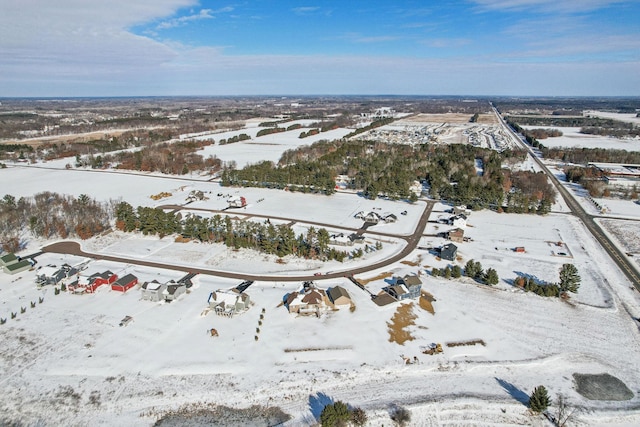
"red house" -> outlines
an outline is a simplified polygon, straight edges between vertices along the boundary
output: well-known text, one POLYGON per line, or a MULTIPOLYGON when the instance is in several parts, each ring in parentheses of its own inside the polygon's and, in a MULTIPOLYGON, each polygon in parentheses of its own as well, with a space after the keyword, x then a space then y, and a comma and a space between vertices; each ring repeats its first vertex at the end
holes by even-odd
POLYGON ((110 271, 108 270, 101 273, 95 273, 90 276, 79 276, 78 280, 68 286, 68 290, 74 293, 94 293, 97 288, 103 285, 113 283, 117 280, 118 276, 110 271))
POLYGON ((125 292, 134 286, 138 283, 138 278, 132 274, 128 274, 116 280, 116 281, 111 284, 111 289, 115 291, 121 292, 125 292))

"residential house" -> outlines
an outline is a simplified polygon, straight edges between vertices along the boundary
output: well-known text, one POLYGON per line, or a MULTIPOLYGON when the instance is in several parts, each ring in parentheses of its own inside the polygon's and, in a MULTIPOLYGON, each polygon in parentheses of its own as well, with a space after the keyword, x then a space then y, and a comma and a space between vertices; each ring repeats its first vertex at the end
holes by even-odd
POLYGON ((384 213, 386 214, 382 215, 382 220, 387 223, 395 223, 397 220, 398 219, 396 215, 391 213, 384 213))
POLYGON ((377 224, 381 219, 380 215, 375 212, 371 211, 371 212, 366 213, 363 218, 364 221, 368 223, 377 224))
POLYGON ((49 265, 41 267, 37 270, 35 282, 40 287, 50 285, 56 286, 64 280, 77 275, 80 271, 75 267, 73 267, 65 263, 60 268, 55 265, 49 265))
POLYGON ((421 289, 422 283, 418 276, 414 275, 406 275, 401 278, 396 278, 394 285, 384 288, 384 290, 397 300, 414 299, 419 297, 421 289))
POLYGON ((451 261, 455 261, 457 254, 457 246, 451 243, 449 243, 441 247, 440 252, 440 258, 451 261))
POLYGON ((208 300, 209 307, 214 310, 217 315, 222 315, 232 317, 236 314, 243 312, 249 309, 251 303, 249 295, 243 292, 239 292, 235 289, 230 289, 228 290, 219 290, 210 293, 208 300))
POLYGON ((315 314, 316 316, 320 316, 320 312, 327 309, 325 302, 326 294, 323 289, 319 289, 307 282, 302 290, 288 294, 285 300, 285 307, 292 313, 303 315, 315 314))
POLYGON ((459 206, 453 207, 453 211, 454 215, 464 214, 467 217, 471 214, 471 210, 466 207, 468 206, 463 205, 459 206))
POLYGON ((176 283, 175 281, 171 280, 167 285, 166 289, 163 292, 163 296, 166 302, 170 302, 176 300, 180 296, 186 292, 186 287, 184 283, 176 283))
POLYGON ((96 289, 103 285, 110 285, 116 281, 118 277, 117 275, 108 270, 101 273, 94 273, 89 276, 82 274, 78 275, 77 280, 72 283, 67 287, 68 291, 79 294, 86 293, 94 293, 96 289))
POLYGON ((342 286, 336 286, 328 289, 327 293, 329 300, 334 306, 351 305, 352 302, 348 293, 342 286))
POLYGON ((450 230, 446 233, 446 237, 451 241, 460 243, 464 241, 464 230, 460 228, 456 228, 451 230, 450 230))
POLYGON ((338 233, 340 234, 334 234, 330 235, 330 238, 329 243, 331 244, 345 246, 352 246, 353 244, 352 240, 347 236, 343 233, 338 233))
POLYGON ((458 228, 466 228, 467 222, 467 216, 463 214, 458 214, 448 219, 448 224, 458 228))
POLYGON ((155 302, 158 302, 164 299, 163 293, 167 286, 167 285, 154 280, 152 281, 143 283, 141 287, 141 297, 143 300, 147 300, 155 302))
POLYGON ((111 289, 115 291, 121 292, 125 292, 133 287, 138 283, 138 278, 132 274, 128 274, 118 279, 111 284, 111 289))

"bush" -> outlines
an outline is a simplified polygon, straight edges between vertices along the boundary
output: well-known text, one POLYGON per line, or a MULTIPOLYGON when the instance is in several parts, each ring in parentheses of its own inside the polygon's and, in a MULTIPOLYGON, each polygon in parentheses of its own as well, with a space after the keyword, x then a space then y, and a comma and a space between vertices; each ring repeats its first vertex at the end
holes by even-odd
POLYGON ((366 412, 360 408, 354 408, 351 412, 350 420, 354 425, 359 426, 364 426, 366 423, 368 419, 366 412))
POLYGON ((401 426, 405 425, 411 421, 411 416, 410 411, 403 407, 397 406, 393 408, 391 414, 391 418, 397 425, 401 426))
POLYGON ((350 419, 351 415, 346 404, 340 401, 336 401, 335 403, 326 405, 323 410, 320 416, 320 420, 322 427, 326 427, 341 426, 346 424, 350 419))

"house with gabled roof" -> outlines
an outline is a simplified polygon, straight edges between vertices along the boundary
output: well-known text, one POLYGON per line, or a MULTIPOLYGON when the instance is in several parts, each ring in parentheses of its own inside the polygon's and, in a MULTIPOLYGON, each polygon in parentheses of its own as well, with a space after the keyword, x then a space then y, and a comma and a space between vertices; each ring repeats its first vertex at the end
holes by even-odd
POLYGON ((180 282, 176 283, 175 281, 171 280, 167 285, 162 294, 166 302, 170 302, 176 300, 180 296, 186 292, 186 285, 180 282))
POLYGON ((138 283, 138 279, 135 275, 131 274, 127 274, 124 276, 119 278, 111 284, 111 289, 115 291, 121 292, 125 292, 133 287, 138 283))
POLYGON ((343 287, 339 286, 335 286, 327 289, 327 295, 331 303, 335 306, 351 305, 352 301, 348 292, 343 287))
POLYGON ((381 219, 380 215, 376 212, 370 211, 364 215, 363 220, 368 223, 370 223, 377 224, 381 219))
POLYGON ((457 256, 457 246, 452 243, 448 243, 448 244, 443 245, 440 250, 440 258, 451 261, 455 260, 457 256))
POLYGON ((108 270, 100 273, 94 273, 88 276, 84 274, 79 274, 77 280, 72 283, 67 287, 68 291, 76 294, 89 293, 94 293, 101 285, 110 285, 118 279, 117 275, 108 270))
POLYGON ((330 238, 329 243, 335 245, 348 246, 352 246, 353 244, 352 240, 348 236, 343 233, 338 233, 330 235, 330 238))
POLYGON ((455 228, 446 232, 446 237, 450 240, 454 242, 458 242, 459 243, 464 241, 464 230, 460 228, 455 228))
POLYGON ((448 224, 458 228, 466 228, 467 222, 467 216, 463 214, 458 214, 448 219, 448 224))
POLYGON ((383 288, 386 292, 394 298, 399 301, 407 299, 414 299, 420 297, 422 282, 417 275, 406 275, 403 277, 396 277, 394 285, 383 288))
POLYGON ((398 219, 396 215, 392 213, 386 213, 380 218, 386 223, 395 223, 397 220, 398 219))
POLYGON ((221 315, 229 317, 232 317, 236 314, 241 313, 249 309, 251 302, 249 295, 244 292, 239 292, 234 288, 232 289, 222 290, 218 290, 210 293, 208 300, 209 307, 214 310, 217 315, 221 315))
POLYGON ((305 282, 302 289, 300 291, 292 292, 285 296, 284 304, 290 313, 293 313, 303 315, 312 315, 314 314, 319 317, 322 311, 327 310, 326 299, 326 291, 315 287, 312 282, 305 282))
POLYGON ((51 264, 41 267, 37 271, 35 281, 38 287, 50 285, 56 286, 64 280, 73 277, 79 273, 79 269, 66 263, 59 267, 51 264))
POLYGON ((161 283, 154 279, 150 282, 146 282, 141 285, 141 299, 156 302, 158 302, 164 299, 163 293, 167 286, 165 283, 161 283))

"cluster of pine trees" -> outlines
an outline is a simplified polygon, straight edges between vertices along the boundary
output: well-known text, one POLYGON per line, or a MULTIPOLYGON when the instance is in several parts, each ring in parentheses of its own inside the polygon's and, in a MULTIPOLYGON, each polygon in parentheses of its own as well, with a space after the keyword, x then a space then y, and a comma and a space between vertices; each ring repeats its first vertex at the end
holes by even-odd
POLYGON ((247 248, 282 257, 290 255, 311 259, 332 260, 343 261, 350 255, 346 252, 337 250, 329 246, 330 235, 326 229, 310 227, 305 234, 296 235, 290 227, 284 224, 276 225, 251 221, 234 221, 228 216, 215 215, 209 218, 191 215, 183 219, 181 215, 173 212, 166 212, 159 208, 139 207, 135 210, 128 202, 121 202, 115 208, 116 228, 126 232, 139 231, 146 235, 157 235, 161 237, 174 234, 180 234, 185 238, 198 240, 202 242, 221 243, 236 249, 247 248))
POLYGON ((49 192, 42 192, 30 197, 22 197, 18 199, 11 195, 5 195, 0 201, 0 241, 6 251, 14 252, 19 249, 21 236, 19 231, 28 230, 34 237, 47 239, 56 237, 63 238, 76 236, 85 240, 109 228, 111 207, 112 203, 100 203, 84 194, 76 197, 49 192))
POLYGON ((400 199, 416 200, 417 196, 408 190, 415 180, 424 180, 428 182, 432 196, 475 208, 500 207, 508 196, 508 209, 517 212, 547 214, 557 195, 544 175, 527 172, 512 172, 502 167, 503 163, 521 160, 525 152, 504 150, 501 154, 493 150, 461 144, 438 146, 425 144, 416 146, 357 140, 343 140, 336 141, 320 141, 309 146, 285 152, 277 166, 271 162, 262 162, 237 170, 228 168, 223 171, 221 183, 225 186, 252 186, 331 194, 335 191, 335 176, 340 175, 352 176, 352 188, 363 192, 366 197, 373 199, 381 196, 395 200, 400 199), (480 173, 477 168, 478 164, 483 165, 480 173))
POLYGON ((471 259, 466 264, 463 271, 460 266, 456 265, 446 267, 441 269, 437 268, 432 269, 431 274, 435 277, 443 277, 447 279, 454 278, 459 278, 464 274, 465 277, 471 278, 481 283, 489 285, 495 285, 499 283, 499 277, 496 270, 492 268, 488 268, 485 272, 480 262, 471 259))

